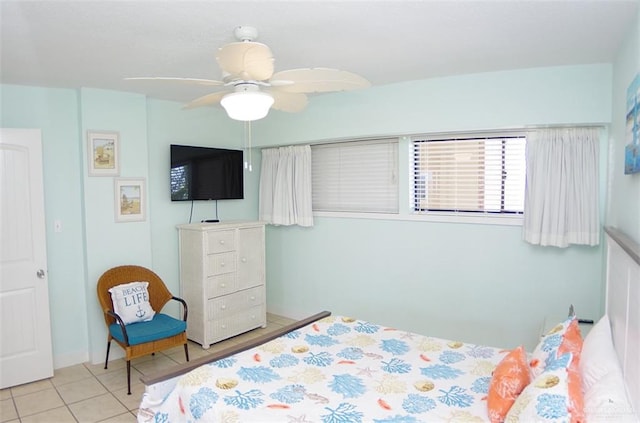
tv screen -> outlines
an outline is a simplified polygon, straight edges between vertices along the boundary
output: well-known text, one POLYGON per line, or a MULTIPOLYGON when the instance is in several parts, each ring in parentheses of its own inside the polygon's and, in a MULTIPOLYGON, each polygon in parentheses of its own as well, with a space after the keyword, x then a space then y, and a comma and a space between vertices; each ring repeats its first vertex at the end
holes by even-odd
POLYGON ((171 145, 170 156, 171 163, 170 178, 172 201, 211 200, 232 199, 243 199, 243 151, 226 149, 177 145, 171 145))

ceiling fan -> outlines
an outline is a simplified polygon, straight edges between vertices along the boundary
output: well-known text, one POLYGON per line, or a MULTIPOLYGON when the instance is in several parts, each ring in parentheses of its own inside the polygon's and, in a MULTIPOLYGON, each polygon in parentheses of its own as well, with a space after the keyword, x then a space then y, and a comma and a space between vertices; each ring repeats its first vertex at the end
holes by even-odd
POLYGON ((216 91, 198 98, 186 104, 184 108, 192 108, 220 103, 232 120, 251 121, 263 118, 267 115, 270 108, 287 112, 298 112, 304 109, 308 102, 307 93, 344 91, 369 87, 370 83, 362 77, 353 73, 334 69, 322 68, 310 68, 286 70, 274 73, 274 59, 269 46, 254 41, 257 37, 257 29, 249 26, 240 26, 235 28, 234 34, 239 41, 225 45, 218 50, 216 58, 222 72, 222 80, 172 77, 131 77, 126 80, 157 80, 192 83, 220 88, 216 91))

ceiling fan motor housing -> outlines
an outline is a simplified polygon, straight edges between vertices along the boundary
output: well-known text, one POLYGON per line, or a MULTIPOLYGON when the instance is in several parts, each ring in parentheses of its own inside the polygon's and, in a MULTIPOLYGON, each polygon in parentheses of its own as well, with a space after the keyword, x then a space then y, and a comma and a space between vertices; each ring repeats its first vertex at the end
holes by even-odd
POLYGON ((252 92, 259 91, 259 88, 257 84, 249 82, 242 82, 234 85, 234 91, 237 92, 252 92))
POLYGON ((240 41, 253 41, 257 39, 258 33, 257 29, 255 27, 247 26, 239 26, 235 28, 234 33, 235 37, 240 41))

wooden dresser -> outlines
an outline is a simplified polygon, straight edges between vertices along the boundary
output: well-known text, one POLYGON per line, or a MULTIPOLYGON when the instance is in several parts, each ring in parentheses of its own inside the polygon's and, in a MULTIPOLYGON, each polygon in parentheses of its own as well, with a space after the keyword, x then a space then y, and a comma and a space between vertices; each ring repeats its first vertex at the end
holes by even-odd
POLYGON ((207 350, 212 344, 253 329, 266 326, 265 261, 265 227, 263 222, 237 221, 233 222, 188 224, 178 226, 180 257, 180 283, 181 295, 188 304, 187 337, 200 344, 207 350))

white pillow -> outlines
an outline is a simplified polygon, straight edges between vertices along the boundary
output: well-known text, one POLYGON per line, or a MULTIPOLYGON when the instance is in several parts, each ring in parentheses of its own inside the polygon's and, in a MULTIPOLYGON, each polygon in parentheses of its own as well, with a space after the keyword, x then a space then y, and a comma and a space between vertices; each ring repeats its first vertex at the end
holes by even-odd
POLYGON ((544 422, 563 423, 570 421, 572 417, 570 412, 571 406, 569 391, 569 379, 567 368, 573 358, 569 352, 561 357, 562 363, 557 366, 549 366, 526 387, 517 398, 504 419, 505 423, 526 423, 535 422, 540 423, 544 422))
POLYGON ((620 365, 613 344, 610 323, 607 315, 604 315, 594 326, 587 335, 584 341, 579 365, 582 378, 583 391, 586 393, 604 376, 611 372, 616 371, 620 372, 620 365))
POLYGON ((532 353, 530 357, 530 365, 532 378, 539 376, 545 369, 547 360, 556 358, 558 349, 562 343, 565 336, 571 324, 575 317, 571 317, 560 323, 543 335, 532 353))
POLYGON ((618 368, 611 371, 599 379, 597 383, 591 387, 591 389, 585 393, 585 420, 590 423, 612 423, 610 422, 623 423, 638 422, 625 390, 625 382, 621 370, 618 368))
POLYGON ((147 289, 149 282, 132 282, 116 286, 109 289, 115 313, 119 315, 125 324, 147 321, 151 320, 156 313, 152 308, 149 301, 149 295, 147 289))

